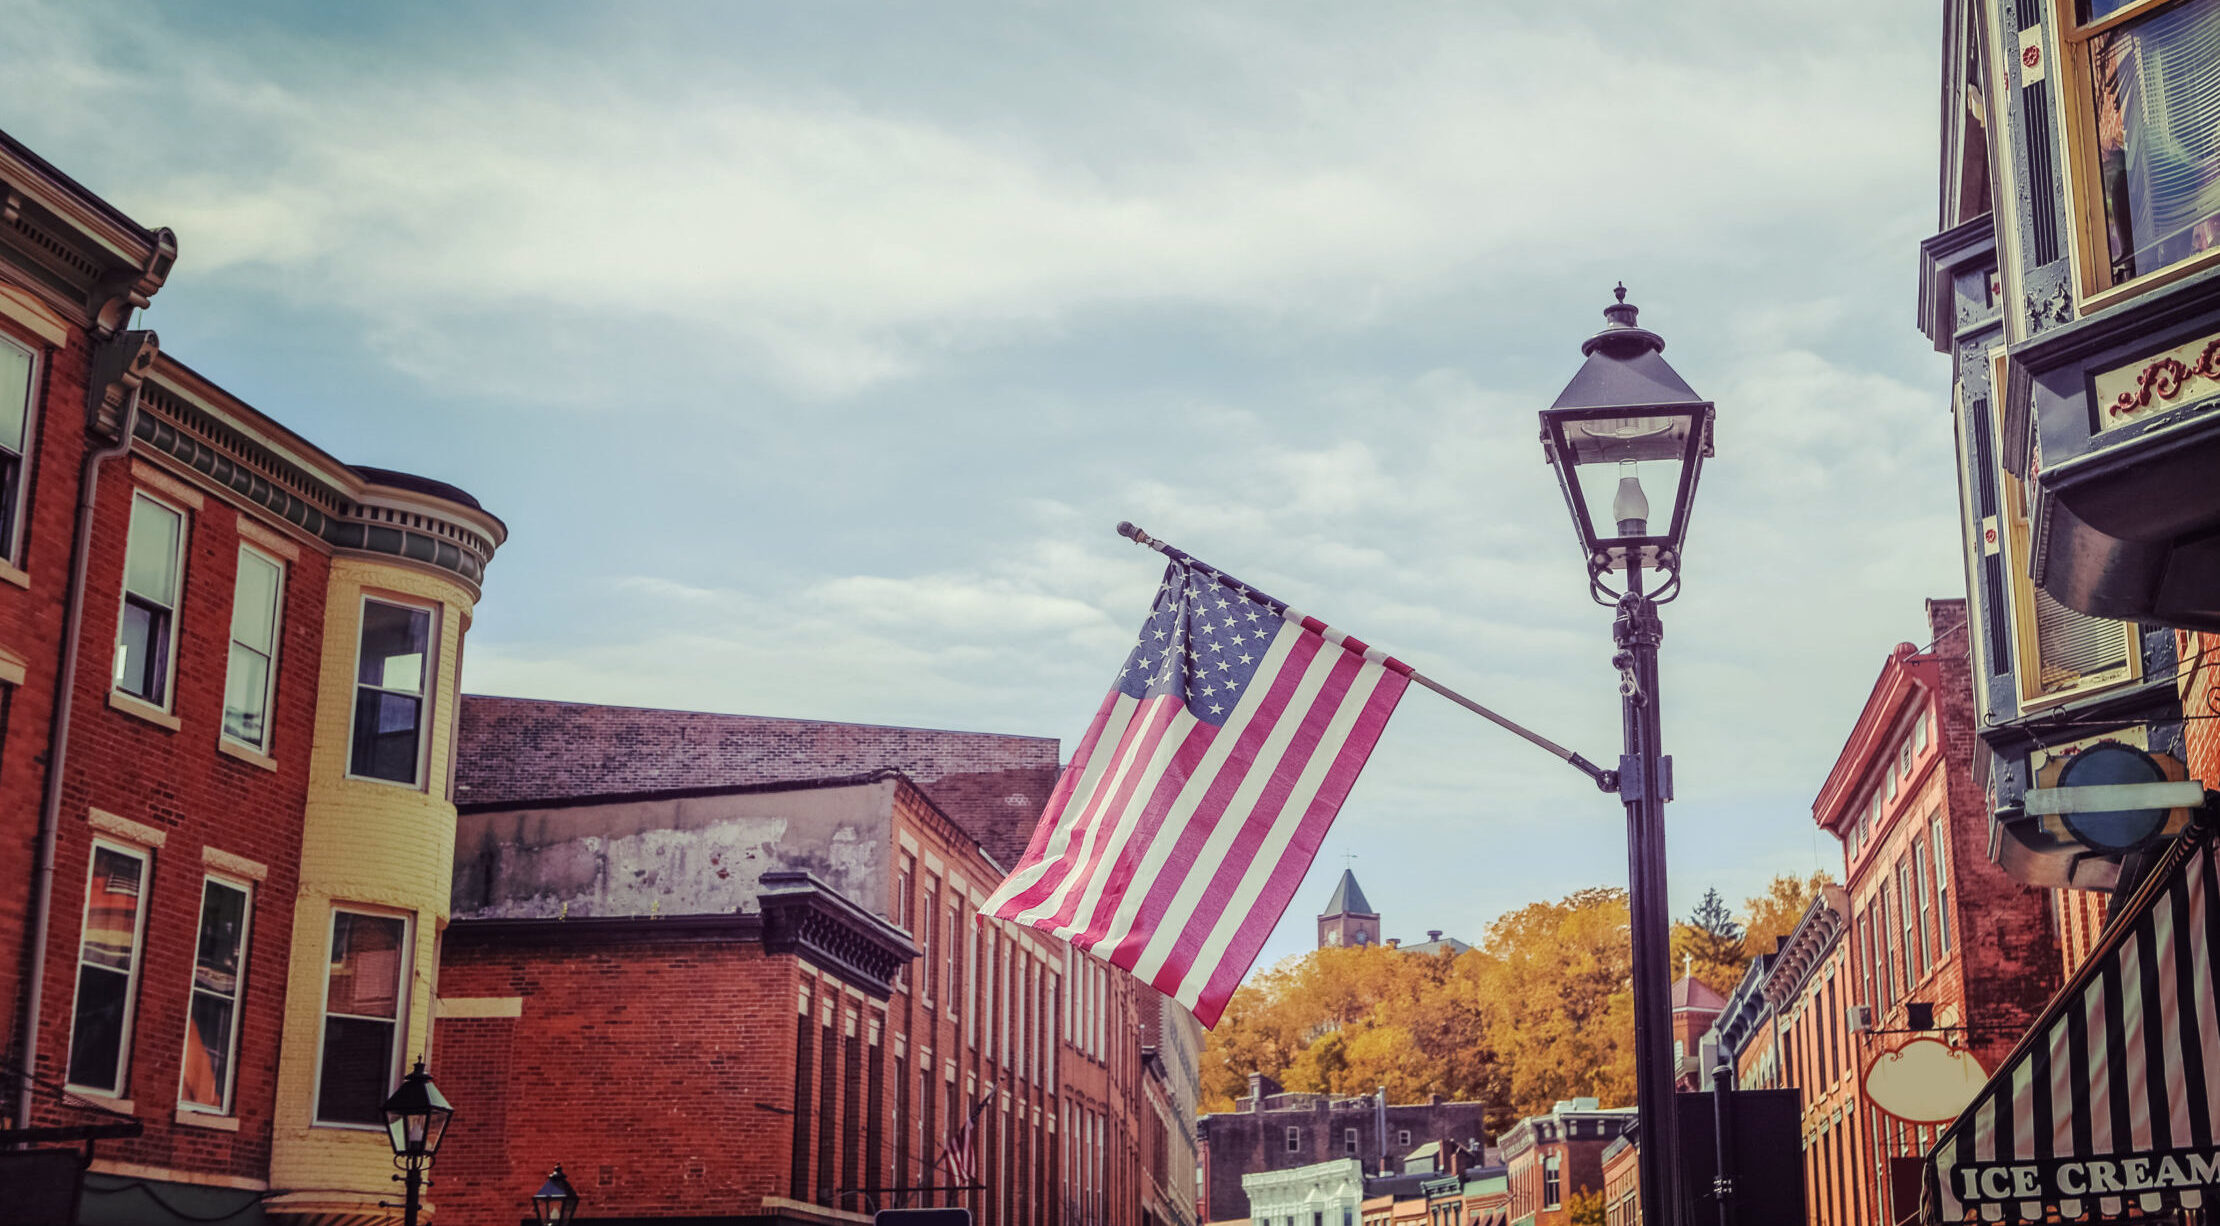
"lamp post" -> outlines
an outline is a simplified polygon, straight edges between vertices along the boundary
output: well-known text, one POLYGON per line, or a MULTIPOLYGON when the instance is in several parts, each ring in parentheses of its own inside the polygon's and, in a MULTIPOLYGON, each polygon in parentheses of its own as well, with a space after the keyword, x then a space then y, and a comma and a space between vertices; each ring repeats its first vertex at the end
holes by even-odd
POLYGON ((1614 781, 1627 820, 1637 1101, 1642 1137, 1639 1156, 1643 1220, 1647 1226, 1682 1226, 1671 1031, 1671 989, 1664 808, 1671 795, 1671 759, 1661 753, 1657 658, 1663 628, 1656 607, 1676 597, 1680 586, 1681 551, 1702 460, 1712 454, 1713 405, 1696 394, 1662 358, 1663 339, 1636 324, 1637 312, 1620 285, 1603 329, 1582 344, 1585 363, 1550 408, 1540 412, 1544 452, 1555 471, 1581 540, 1592 599, 1616 610, 1613 665, 1620 672, 1624 749, 1614 781), (1652 509, 1653 494, 1672 499, 1661 517, 1652 509), (1624 575, 1617 590, 1610 585, 1613 573, 1624 575))
POLYGON ((383 1105, 390 1145, 401 1173, 393 1177, 405 1183, 404 1226, 416 1226, 419 1217, 421 1190, 427 1182, 423 1173, 432 1165, 453 1111, 426 1071, 421 1058, 383 1105))
POLYGON ((532 1204, 537 1222, 542 1226, 570 1223, 574 1220, 579 1201, 578 1194, 564 1175, 561 1167, 558 1163, 540 1189, 532 1198, 532 1204))

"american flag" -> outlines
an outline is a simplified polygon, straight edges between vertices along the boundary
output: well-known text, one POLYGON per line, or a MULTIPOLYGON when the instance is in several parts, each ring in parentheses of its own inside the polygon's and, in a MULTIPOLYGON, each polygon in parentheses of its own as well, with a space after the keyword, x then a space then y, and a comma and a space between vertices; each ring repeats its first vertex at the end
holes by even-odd
POLYGON ((1107 959, 1187 1006, 1206 1027, 1213 1025, 1287 905, 1410 679, 1409 667, 1216 571, 1177 557, 1169 566, 1137 645, 1072 756, 1024 856, 983 908, 986 914, 1041 930, 1107 959))
POLYGON ((942 1147, 938 1164, 959 1187, 978 1183, 978 1166, 976 1140, 977 1120, 987 1100, 983 1098, 966 1119, 948 1138, 942 1147))

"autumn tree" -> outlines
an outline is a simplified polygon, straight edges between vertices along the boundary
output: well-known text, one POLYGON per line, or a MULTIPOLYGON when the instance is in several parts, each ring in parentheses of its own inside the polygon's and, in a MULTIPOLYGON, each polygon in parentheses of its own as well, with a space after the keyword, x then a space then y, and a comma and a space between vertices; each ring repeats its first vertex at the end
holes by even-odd
POLYGON ((1732 991, 1740 978, 1747 960, 1742 926, 1736 922, 1715 888, 1710 888, 1689 918, 1674 923, 1672 934, 1672 948, 1677 970, 1693 976, 1723 994, 1732 991))
POLYGON ((1505 1096, 1490 1100, 1491 1118, 1499 1106, 1509 1119, 1537 1113, 1561 1099, 1592 1095, 1608 1105, 1630 1101, 1633 1087, 1631 956, 1627 894, 1623 889, 1590 888, 1557 901, 1530 904, 1496 920, 1475 956, 1473 973, 1488 1044, 1500 1064, 1505 1096))
POLYGON ((1743 910, 1744 944, 1749 955, 1768 954, 1774 951, 1779 939, 1792 931, 1822 886, 1833 883, 1831 875, 1820 869, 1804 879, 1792 874, 1779 874, 1768 885, 1764 892, 1746 901, 1743 910))
POLYGON ((1584 1188, 1567 1195, 1564 1202, 1570 1226, 1606 1226, 1607 1214, 1605 1195, 1601 1189, 1588 1189, 1584 1188))

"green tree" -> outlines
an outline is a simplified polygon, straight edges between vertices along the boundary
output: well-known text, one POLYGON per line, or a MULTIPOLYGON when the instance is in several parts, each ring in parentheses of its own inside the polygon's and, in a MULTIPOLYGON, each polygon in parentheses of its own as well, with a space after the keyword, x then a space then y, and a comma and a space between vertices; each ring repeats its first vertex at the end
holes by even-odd
POLYGON ((1679 969, 1723 993, 1732 991, 1740 978, 1747 960, 1742 928, 1735 921, 1716 889, 1708 890, 1689 918, 1674 924, 1671 947, 1679 969))

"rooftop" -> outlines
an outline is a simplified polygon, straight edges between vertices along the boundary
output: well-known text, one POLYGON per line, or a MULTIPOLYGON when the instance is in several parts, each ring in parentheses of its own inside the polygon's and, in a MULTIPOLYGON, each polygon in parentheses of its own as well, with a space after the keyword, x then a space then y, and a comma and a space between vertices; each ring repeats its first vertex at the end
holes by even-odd
POLYGON ((1345 869, 1321 916, 1350 915, 1376 916, 1353 875, 1352 871, 1345 869))

